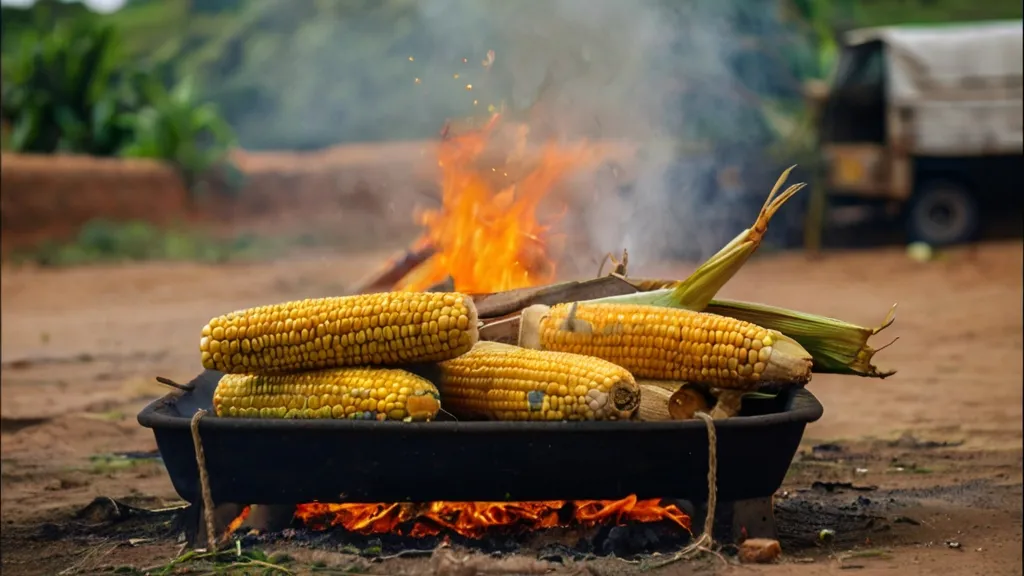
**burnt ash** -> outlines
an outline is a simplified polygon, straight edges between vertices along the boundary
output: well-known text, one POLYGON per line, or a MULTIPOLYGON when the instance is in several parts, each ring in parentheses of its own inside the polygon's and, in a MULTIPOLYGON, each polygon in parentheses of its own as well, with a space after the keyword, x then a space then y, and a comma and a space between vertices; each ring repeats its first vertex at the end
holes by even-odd
MULTIPOLYGON (((449 534, 419 538, 391 534, 363 535, 336 528, 320 531, 309 529, 293 519, 283 529, 267 530, 257 535, 245 534, 247 526, 234 534, 244 548, 262 549, 275 545, 337 552, 381 560, 399 556, 428 556, 441 544, 501 556, 517 553, 558 562, 613 555, 634 560, 653 553, 671 554, 689 543, 690 536, 673 523, 636 523, 624 526, 613 526, 553 528, 523 533, 490 532, 481 540, 449 534)), ((997 493, 1019 495, 1019 486, 1005 487, 971 481, 932 490, 868 489, 856 484, 819 485, 781 494, 774 499, 774 515, 778 539, 786 553, 797 556, 868 545, 883 546, 900 538, 914 540, 925 528, 917 518, 916 507, 938 494, 961 492, 975 497, 966 501, 985 500, 997 493)), ((88 544, 123 542, 141 538, 159 542, 179 542, 189 526, 200 523, 195 510, 150 512, 99 499, 83 510, 31 526, 7 525, 4 530, 30 541, 60 541, 88 544)), ((729 536, 728 527, 715 525, 716 541, 725 544, 729 536)), ((696 531, 703 521, 695 515, 693 521, 696 531)))
POLYGON ((874 501, 863 496, 855 496, 851 498, 829 498, 825 501, 809 498, 777 499, 774 511, 778 528, 778 539, 784 550, 790 553, 827 546, 847 547, 861 544, 865 539, 890 530, 891 526, 886 516, 879 514, 874 501), (822 531, 828 531, 829 538, 824 540, 822 531))

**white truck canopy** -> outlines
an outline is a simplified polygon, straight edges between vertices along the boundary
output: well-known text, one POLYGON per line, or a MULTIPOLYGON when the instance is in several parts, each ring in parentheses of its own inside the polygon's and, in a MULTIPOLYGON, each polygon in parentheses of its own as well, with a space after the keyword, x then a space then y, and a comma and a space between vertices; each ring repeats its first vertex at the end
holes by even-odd
POLYGON ((888 105, 913 112, 914 153, 925 155, 998 154, 1024 151, 1024 34, 1024 20, 949 25, 884 27, 855 30, 847 33, 846 40, 850 46, 879 40, 885 46, 888 105))

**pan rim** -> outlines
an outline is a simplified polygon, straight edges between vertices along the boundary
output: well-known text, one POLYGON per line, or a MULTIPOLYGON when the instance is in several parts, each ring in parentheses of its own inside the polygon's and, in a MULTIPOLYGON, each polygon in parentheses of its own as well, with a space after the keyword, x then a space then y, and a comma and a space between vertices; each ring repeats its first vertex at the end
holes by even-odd
MULTIPOLYGON (((703 429, 706 425, 700 420, 646 422, 636 421, 533 421, 413 422, 335 419, 280 419, 220 418, 216 416, 202 419, 199 423, 200 430, 250 430, 288 432, 301 430, 312 431, 358 432, 380 434, 394 433, 437 434, 445 435, 458 433, 477 434, 542 433, 552 434, 641 432, 646 431, 679 431, 703 429)), ((819 400, 807 389, 799 388, 786 393, 790 394, 784 410, 774 413, 750 416, 739 416, 715 421, 716 430, 740 429, 797 423, 806 424, 818 421, 825 411, 819 400)), ((137 417, 138 424, 151 429, 187 429, 190 425, 190 417, 170 414, 166 412, 188 393, 173 391, 151 402, 141 410, 137 417)))

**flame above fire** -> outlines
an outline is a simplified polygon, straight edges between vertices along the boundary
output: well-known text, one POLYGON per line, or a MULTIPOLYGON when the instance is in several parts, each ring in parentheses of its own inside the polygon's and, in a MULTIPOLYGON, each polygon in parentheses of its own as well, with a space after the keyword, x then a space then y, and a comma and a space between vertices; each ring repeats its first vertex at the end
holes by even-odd
POLYGON ((491 529, 531 531, 562 526, 592 526, 600 524, 621 525, 630 522, 646 523, 663 521, 672 522, 686 530, 690 531, 690 518, 674 504, 661 505, 659 499, 638 500, 634 495, 617 501, 555 501, 510 503, 506 502, 435 502, 423 504, 398 503, 384 504, 337 504, 311 503, 298 506, 295 515, 308 529, 321 530, 337 526, 351 532, 366 534, 395 534, 416 537, 432 536, 447 531, 469 538, 481 538, 491 529))
POLYGON ((558 238, 550 228, 561 216, 556 214, 547 225, 538 220, 540 203, 564 177, 595 159, 594 150, 589 144, 566 145, 546 144, 535 155, 529 152, 526 126, 510 126, 496 113, 485 126, 457 134, 447 133, 438 146, 438 163, 441 173, 441 207, 419 213, 418 221, 426 230, 418 245, 432 245, 436 253, 400 283, 398 289, 425 290, 451 277, 457 290, 470 293, 485 293, 544 284, 554 280, 558 238), (497 149, 510 150, 502 155, 497 149))

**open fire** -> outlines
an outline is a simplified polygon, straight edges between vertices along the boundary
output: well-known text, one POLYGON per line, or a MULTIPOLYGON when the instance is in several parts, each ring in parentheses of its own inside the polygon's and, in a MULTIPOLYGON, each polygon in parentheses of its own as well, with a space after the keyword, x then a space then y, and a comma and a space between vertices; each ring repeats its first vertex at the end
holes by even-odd
POLYGON ((574 171, 587 167, 597 159, 596 148, 587 143, 569 144, 548 143, 535 149, 530 147, 527 126, 506 124, 500 114, 494 114, 485 125, 455 134, 446 129, 438 148, 438 164, 441 175, 441 207, 419 213, 416 220, 426 230, 416 247, 431 246, 435 253, 398 283, 397 288, 411 290, 427 290, 451 277, 457 290, 468 293, 486 293, 546 284, 554 279, 561 236, 551 230, 564 214, 564 206, 544 222, 538 216, 541 205, 558 183, 574 171))
POLYGON ((307 528, 319 529, 340 526, 351 532, 370 534, 389 533, 413 537, 434 536, 447 531, 469 538, 481 538, 490 530, 527 531, 558 527, 579 526, 588 527, 600 524, 622 525, 630 522, 645 523, 667 521, 677 524, 681 529, 690 530, 689 517, 673 503, 662 507, 657 499, 639 501, 634 495, 618 501, 585 501, 569 502, 561 501, 512 503, 496 502, 435 502, 421 505, 411 504, 305 504, 296 508, 296 515, 307 528))
MULTIPOLYGON (((453 534, 472 539, 480 539, 493 531, 513 534, 558 527, 567 528, 577 527, 588 528, 600 525, 620 526, 629 524, 664 523, 672 524, 686 531, 690 531, 690 518, 674 503, 663 503, 658 499, 639 500, 634 496, 615 501, 481 502, 454 502, 367 504, 308 503, 295 506, 294 518, 309 530, 322 531, 337 527, 351 533, 367 535, 388 534, 417 538, 453 534)), ((249 517, 251 508, 247 506, 227 528, 228 534, 237 531, 249 517)))
MULTIPOLYGON (((428 254, 390 288, 406 290, 427 290, 451 278, 456 290, 468 293, 488 293, 547 284, 555 279, 560 237, 552 228, 564 214, 564 207, 545 222, 539 217, 543 202, 559 182, 574 171, 588 167, 598 159, 598 147, 585 143, 571 145, 550 143, 531 150, 526 126, 507 124, 500 114, 494 114, 484 125, 454 133, 446 128, 437 150, 441 177, 441 206, 420 212, 415 216, 425 232, 409 249, 409 254, 428 254)), ((477 540, 493 533, 519 534, 553 528, 585 528, 659 523, 689 534, 691 518, 675 504, 659 499, 638 500, 635 495, 618 500, 596 501, 380 503, 308 503, 295 506, 293 519, 309 530, 321 531, 337 527, 353 534, 405 536, 415 538, 454 535, 477 540)), ((240 529, 250 513, 248 506, 228 527, 228 534, 240 529)))

